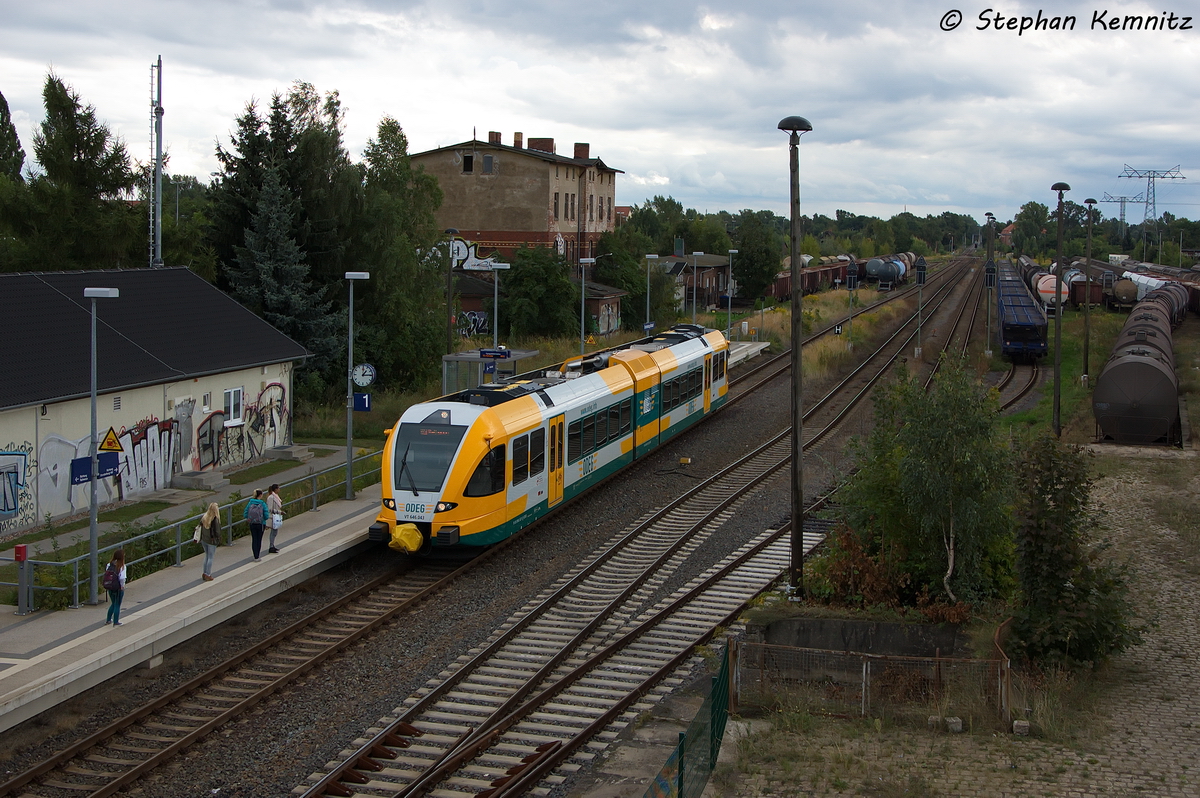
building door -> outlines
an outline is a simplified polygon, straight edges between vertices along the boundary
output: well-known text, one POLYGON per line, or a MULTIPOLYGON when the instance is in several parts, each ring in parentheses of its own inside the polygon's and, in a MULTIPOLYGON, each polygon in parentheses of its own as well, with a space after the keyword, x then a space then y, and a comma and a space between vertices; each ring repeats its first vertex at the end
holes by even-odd
POLYGON ((562 501, 564 493, 564 414, 550 419, 549 456, 549 491, 548 506, 553 507, 562 501))

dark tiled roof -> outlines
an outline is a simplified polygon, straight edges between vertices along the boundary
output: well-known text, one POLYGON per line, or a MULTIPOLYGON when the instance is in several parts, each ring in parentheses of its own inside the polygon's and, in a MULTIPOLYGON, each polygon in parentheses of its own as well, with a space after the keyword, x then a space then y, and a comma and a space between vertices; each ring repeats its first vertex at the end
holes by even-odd
POLYGON ((306 358, 307 350, 212 285, 183 267, 158 269, 0 274, 0 378, 0 409, 67 400, 90 395, 90 299, 83 298, 86 287, 118 288, 120 298, 97 300, 97 354, 98 392, 108 392, 306 358))

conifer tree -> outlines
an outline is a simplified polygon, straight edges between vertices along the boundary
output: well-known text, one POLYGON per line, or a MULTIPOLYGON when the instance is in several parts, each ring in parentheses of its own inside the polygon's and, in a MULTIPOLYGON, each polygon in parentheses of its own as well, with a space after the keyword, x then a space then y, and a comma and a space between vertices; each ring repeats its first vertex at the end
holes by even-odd
POLYGON ((0 174, 7 177, 14 182, 23 182, 22 169, 24 164, 25 154, 21 146, 15 127, 12 122, 8 103, 0 92, 0 174))
POLYGON ((275 327, 306 347, 314 355, 306 366, 318 370, 325 368, 331 361, 338 347, 336 333, 339 317, 313 288, 304 254, 293 237, 295 204, 284 189, 279 167, 271 164, 266 170, 256 209, 245 232, 245 246, 238 249, 237 269, 231 273, 235 297, 275 327))

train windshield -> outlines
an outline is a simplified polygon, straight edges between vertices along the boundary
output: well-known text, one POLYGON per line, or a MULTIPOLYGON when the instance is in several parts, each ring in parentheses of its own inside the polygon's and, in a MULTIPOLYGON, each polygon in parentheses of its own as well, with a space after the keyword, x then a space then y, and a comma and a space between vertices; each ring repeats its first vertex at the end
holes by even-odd
POLYGON ((438 424, 405 423, 401 425, 395 442, 394 455, 394 487, 399 490, 436 492, 441 490, 444 480, 467 427, 438 424))

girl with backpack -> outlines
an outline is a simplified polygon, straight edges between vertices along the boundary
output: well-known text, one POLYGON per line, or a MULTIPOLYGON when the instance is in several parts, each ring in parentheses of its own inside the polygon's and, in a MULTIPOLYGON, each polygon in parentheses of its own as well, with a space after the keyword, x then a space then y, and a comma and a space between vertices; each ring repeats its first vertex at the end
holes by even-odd
POLYGON ((205 551, 205 555, 202 578, 203 581, 214 581, 211 574, 215 552, 220 542, 220 529, 221 525, 220 510, 218 504, 214 502, 209 505, 200 522, 201 532, 200 541, 205 551))
POLYGON ((115 626, 122 625, 119 618, 126 580, 125 556, 123 549, 116 549, 113 554, 112 558, 106 568, 104 579, 104 585, 108 593, 110 604, 105 625, 111 624, 115 626))
POLYGON ((247 502, 244 512, 244 517, 248 521, 252 539, 252 551, 254 561, 260 561, 261 547, 264 531, 264 525, 269 513, 267 504, 262 498, 264 492, 260 489, 256 489, 253 499, 247 502))

